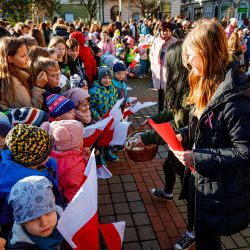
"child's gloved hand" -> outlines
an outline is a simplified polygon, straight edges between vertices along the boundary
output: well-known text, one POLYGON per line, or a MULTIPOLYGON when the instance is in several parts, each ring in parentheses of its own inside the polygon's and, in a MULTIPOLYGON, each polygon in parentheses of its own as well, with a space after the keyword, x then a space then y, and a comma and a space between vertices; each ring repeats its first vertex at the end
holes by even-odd
POLYGON ((36 85, 37 87, 44 88, 44 87, 48 82, 48 78, 46 72, 42 71, 38 74, 38 75, 36 79, 36 85))

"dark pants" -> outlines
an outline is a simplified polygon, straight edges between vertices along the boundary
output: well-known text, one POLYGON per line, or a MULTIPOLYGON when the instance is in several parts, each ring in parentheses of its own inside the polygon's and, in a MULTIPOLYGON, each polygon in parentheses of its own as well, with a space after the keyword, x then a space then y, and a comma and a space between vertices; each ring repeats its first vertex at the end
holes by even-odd
POLYGON ((211 229, 203 228, 203 226, 201 227, 197 227, 196 225, 195 231, 195 235, 196 241, 195 246, 196 244, 196 250, 222 250, 221 240, 219 235, 215 234, 211 229))
MULTIPOLYGON (((172 151, 169 150, 167 159, 166 160, 163 165, 164 174, 165 180, 165 186, 164 191, 169 194, 173 193, 174 186, 176 181, 176 175, 178 174, 181 180, 182 183, 183 180, 184 176, 185 168, 179 161, 172 152, 172 151)), ((188 188, 188 192, 186 192, 185 198, 187 202, 188 218, 188 224, 187 226, 189 230, 193 230, 194 226, 194 222, 195 200, 195 177, 191 174, 189 173, 185 175, 185 180, 184 180, 186 184, 181 183, 183 184, 183 188, 188 188)))
POLYGON ((164 110, 165 95, 164 90, 162 89, 158 89, 158 110, 159 112, 164 110))

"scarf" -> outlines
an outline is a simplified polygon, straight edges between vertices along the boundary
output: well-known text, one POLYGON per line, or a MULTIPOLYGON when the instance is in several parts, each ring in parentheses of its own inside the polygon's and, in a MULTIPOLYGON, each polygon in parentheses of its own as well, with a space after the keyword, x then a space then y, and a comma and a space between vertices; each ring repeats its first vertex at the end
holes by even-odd
MULTIPOLYGON (((47 237, 45 237, 35 236, 31 234, 23 227, 23 229, 28 237, 42 250, 54 250, 63 242, 63 238, 57 229, 55 227, 51 234, 47 237)), ((59 216, 57 213, 57 218, 59 221, 59 216)))

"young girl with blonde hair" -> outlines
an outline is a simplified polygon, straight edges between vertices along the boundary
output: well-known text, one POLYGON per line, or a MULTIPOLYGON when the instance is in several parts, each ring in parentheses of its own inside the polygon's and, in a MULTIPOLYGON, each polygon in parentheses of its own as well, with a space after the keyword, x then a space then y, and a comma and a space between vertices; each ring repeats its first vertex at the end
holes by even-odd
POLYGON ((189 132, 183 128, 181 137, 184 148, 190 148, 185 151, 172 151, 185 166, 191 166, 195 169, 189 182, 189 189, 193 191, 195 228, 196 250, 222 250, 220 235, 231 235, 246 228, 250 220, 250 149, 250 135, 249 131, 250 123, 250 96, 249 81, 236 65, 230 63, 227 40, 223 27, 218 23, 205 21, 198 24, 187 36, 183 45, 183 54, 184 64, 190 67, 189 79, 190 91, 188 98, 188 103, 194 106, 194 115, 190 123, 189 132))
POLYGON ((29 58, 27 53, 27 49, 23 39, 11 37, 6 37, 1 39, 0 44, 0 109, 5 110, 11 108, 32 107, 41 108, 43 100, 42 94, 46 91, 43 88, 46 83, 44 80, 45 74, 46 73, 42 72, 36 78, 35 82, 31 82, 30 76, 27 69, 29 58))

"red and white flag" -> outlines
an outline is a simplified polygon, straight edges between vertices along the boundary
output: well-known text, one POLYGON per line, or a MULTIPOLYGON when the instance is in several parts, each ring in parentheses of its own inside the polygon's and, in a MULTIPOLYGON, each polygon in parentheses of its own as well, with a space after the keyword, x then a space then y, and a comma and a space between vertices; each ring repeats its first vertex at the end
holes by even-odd
POLYGON ((103 179, 107 179, 112 177, 112 173, 108 170, 106 166, 102 165, 98 165, 100 166, 97 166, 97 178, 100 179, 98 178, 103 179))
POLYGON ((99 248, 98 228, 99 228, 98 216, 97 203, 98 205, 97 190, 97 178, 96 165, 94 153, 93 149, 84 174, 87 177, 83 184, 72 200, 62 214, 58 222, 57 228, 61 234, 70 245, 74 249, 94 250, 98 250, 99 248))
POLYGON ((102 147, 107 146, 111 146, 124 145, 124 143, 126 139, 128 131, 128 127, 130 126, 131 122, 117 122, 114 124, 114 128, 110 127, 112 128, 105 130, 101 137, 98 141, 98 146, 102 147))
POLYGON ((91 125, 84 128, 84 133, 83 137, 84 141, 84 147, 89 147, 93 145, 104 130, 110 122, 112 119, 112 117, 108 117, 96 123, 91 125))
POLYGON ((124 238, 125 222, 123 221, 121 222, 117 222, 109 224, 104 224, 100 225, 100 230, 102 234, 107 246, 109 250, 120 250, 122 247, 123 240, 124 238))
POLYGON ((132 107, 131 107, 128 109, 123 113, 123 117, 124 119, 128 116, 132 114, 134 114, 140 110, 144 108, 146 108, 157 104, 157 102, 148 102, 140 103, 142 102, 138 102, 132 107))

